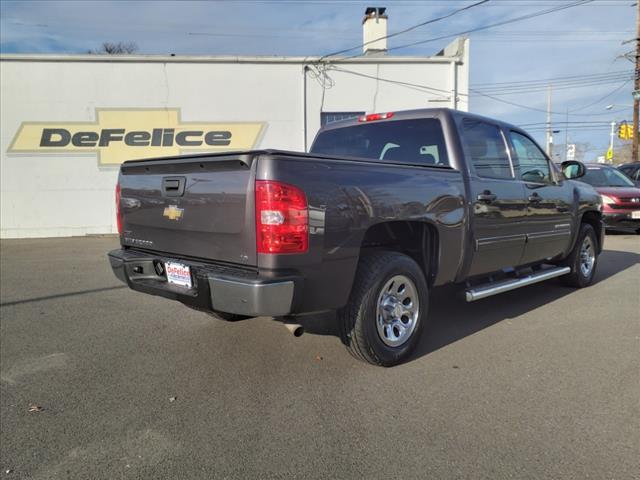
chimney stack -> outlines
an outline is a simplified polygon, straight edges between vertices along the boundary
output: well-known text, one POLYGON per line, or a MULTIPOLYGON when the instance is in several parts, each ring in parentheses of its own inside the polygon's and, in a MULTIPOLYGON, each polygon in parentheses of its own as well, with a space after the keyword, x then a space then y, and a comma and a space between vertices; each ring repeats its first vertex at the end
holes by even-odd
POLYGON ((388 16, 385 14, 386 8, 382 7, 367 7, 363 21, 363 54, 367 55, 378 54, 384 54, 387 50, 387 42, 386 38, 380 39, 387 36, 387 24, 388 16))

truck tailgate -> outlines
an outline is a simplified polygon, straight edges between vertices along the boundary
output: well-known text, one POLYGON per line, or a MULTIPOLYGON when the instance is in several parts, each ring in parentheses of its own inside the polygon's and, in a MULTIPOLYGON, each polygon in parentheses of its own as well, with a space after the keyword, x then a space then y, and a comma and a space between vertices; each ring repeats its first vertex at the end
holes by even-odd
POLYGON ((122 165, 119 178, 123 245, 187 257, 256 266, 255 217, 253 204, 254 176, 252 167, 256 153, 250 153, 183 157, 179 158, 128 162, 122 165))

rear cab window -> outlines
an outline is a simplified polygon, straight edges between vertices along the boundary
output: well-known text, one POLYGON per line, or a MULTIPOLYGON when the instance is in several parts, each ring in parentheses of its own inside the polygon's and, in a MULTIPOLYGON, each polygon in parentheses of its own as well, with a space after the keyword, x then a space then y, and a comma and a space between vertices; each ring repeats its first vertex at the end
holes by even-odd
POLYGON ((395 162, 413 165, 425 166, 448 167, 449 163, 442 127, 438 119, 428 118, 418 119, 396 120, 366 123, 344 127, 326 130, 319 133, 311 149, 311 154, 363 158, 375 161, 386 162, 395 162))

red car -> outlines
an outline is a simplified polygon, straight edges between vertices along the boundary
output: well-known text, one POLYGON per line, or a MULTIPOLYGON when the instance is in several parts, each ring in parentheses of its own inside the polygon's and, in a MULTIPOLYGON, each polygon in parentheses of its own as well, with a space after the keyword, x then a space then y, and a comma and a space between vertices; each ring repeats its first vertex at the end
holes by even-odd
POLYGON ((599 164, 586 164, 586 175, 579 180, 593 186, 600 194, 603 200, 603 216, 606 228, 614 229, 631 229, 640 235, 640 188, 636 187, 630 179, 612 166, 599 164))

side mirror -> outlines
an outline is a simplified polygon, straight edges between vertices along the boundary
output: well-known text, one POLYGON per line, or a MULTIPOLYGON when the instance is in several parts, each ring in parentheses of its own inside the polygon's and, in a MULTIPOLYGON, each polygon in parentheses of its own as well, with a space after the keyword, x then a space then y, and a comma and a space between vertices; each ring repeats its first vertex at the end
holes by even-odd
POLYGON ((578 161, 566 161, 561 163, 561 169, 564 176, 568 179, 574 179, 582 177, 585 175, 586 171, 585 167, 583 163, 578 161))

